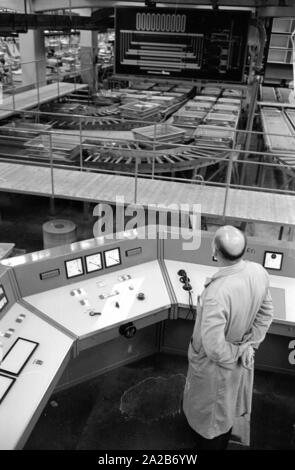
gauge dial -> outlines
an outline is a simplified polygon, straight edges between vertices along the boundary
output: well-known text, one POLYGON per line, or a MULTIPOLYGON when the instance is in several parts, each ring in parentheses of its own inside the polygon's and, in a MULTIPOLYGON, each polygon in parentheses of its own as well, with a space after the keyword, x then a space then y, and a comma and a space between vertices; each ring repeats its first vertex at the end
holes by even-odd
POLYGON ((108 267, 119 265, 121 262, 120 252, 119 248, 114 248, 116 249, 106 251, 104 252, 105 260, 105 266, 108 267))
POLYGON ((264 261, 263 265, 266 269, 281 270, 283 257, 283 253, 273 252, 265 252, 264 261))
POLYGON ((70 260, 65 262, 67 278, 70 278, 82 275, 84 272, 82 261, 82 258, 75 258, 77 259, 70 260))
POLYGON ((86 267, 87 273, 98 271, 102 269, 102 258, 101 253, 97 253, 95 254, 89 255, 85 257, 86 263, 86 267))

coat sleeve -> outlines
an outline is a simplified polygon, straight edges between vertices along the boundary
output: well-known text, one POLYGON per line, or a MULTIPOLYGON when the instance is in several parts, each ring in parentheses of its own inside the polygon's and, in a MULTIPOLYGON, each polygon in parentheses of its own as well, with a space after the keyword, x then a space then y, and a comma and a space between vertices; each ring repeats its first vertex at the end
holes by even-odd
POLYGON ((254 348, 258 348, 259 344, 263 341, 269 328, 273 318, 273 304, 271 294, 269 288, 267 288, 265 296, 263 301, 256 315, 252 326, 250 339, 254 344, 254 348))
POLYGON ((205 297, 203 304, 202 313, 201 332, 202 344, 206 354, 212 361, 220 363, 220 365, 233 363, 237 361, 245 348, 245 345, 241 346, 230 343, 225 338, 225 329, 227 321, 226 313, 224 308, 214 297, 205 297))

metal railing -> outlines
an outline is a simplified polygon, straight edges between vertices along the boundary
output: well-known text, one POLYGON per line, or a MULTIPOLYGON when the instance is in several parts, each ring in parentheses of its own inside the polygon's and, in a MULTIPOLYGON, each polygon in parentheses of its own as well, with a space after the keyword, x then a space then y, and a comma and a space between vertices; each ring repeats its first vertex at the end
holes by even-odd
MULTIPOLYGON (((163 142, 157 139, 157 124, 145 121, 141 122, 141 126, 154 125, 154 137, 147 147, 147 140, 129 140, 130 144, 139 146, 131 150, 121 148, 125 140, 117 137, 117 131, 104 131, 99 131, 99 124, 101 118, 89 115, 61 113, 54 113, 30 110, 13 109, 20 116, 33 118, 37 124, 45 117, 54 119, 75 119, 77 124, 77 130, 73 130, 29 129, 30 138, 28 139, 28 128, 17 127, 12 124, 0 127, 0 139, 2 143, 0 150, 0 161, 14 163, 25 163, 49 168, 49 175, 51 187, 51 199, 55 199, 55 182, 56 172, 62 169, 121 176, 126 178, 126 185, 133 184, 133 198, 131 202, 138 203, 139 187, 142 178, 157 181, 194 184, 199 191, 204 192, 205 188, 218 187, 223 189, 223 216, 226 216, 227 203, 232 190, 242 190, 273 193, 284 195, 295 196, 295 145, 294 154, 279 152, 273 152, 265 148, 261 150, 246 149, 239 145, 239 141, 244 141, 243 136, 258 137, 263 141, 265 133, 258 131, 233 130, 236 144, 233 148, 221 148, 218 144, 210 146, 194 143, 187 145, 181 143, 167 144, 168 150, 161 148, 163 142), (185 175, 166 175, 174 170, 172 169, 161 174, 163 164, 159 160, 160 153, 169 155, 169 149, 173 157, 173 150, 177 155, 186 154, 191 150, 190 159, 183 158, 183 169, 191 164, 191 168, 196 170, 197 179, 193 179, 185 175), (119 154, 124 157, 129 152, 130 158, 122 158, 120 168, 116 170, 116 162, 112 169, 100 166, 99 161, 91 166, 85 163, 85 151, 95 151, 99 153, 102 149, 107 150, 117 149, 119 160, 119 154), (75 159, 67 158, 61 158, 57 142, 70 143, 77 153, 75 159), (217 180, 210 180, 210 169, 214 165, 221 169, 222 177, 217 180), (241 174, 242 170, 248 173, 247 184, 243 184, 234 177, 235 173, 241 174), (84 122, 90 120, 94 123, 92 132, 84 128, 84 122), (141 171, 142 163, 147 161, 147 155, 149 159, 149 172, 141 171), (207 166, 207 172, 205 177, 200 173, 203 166, 207 166), (7 142, 7 149, 3 143, 7 142), (39 141, 34 143, 36 137, 39 141)), ((283 136, 280 134, 268 134, 272 136, 283 136)), ((131 125, 135 121, 124 121, 131 125)), ((140 127, 137 121, 135 127, 140 127)), ((1 170, 0 172, 0 187, 1 185, 1 170)), ((181 170, 181 160, 179 166, 181 170)))
MULTIPOLYGON (((94 71, 92 63, 85 67, 78 66, 75 61, 73 70, 61 72, 59 67, 57 67, 56 71, 49 76, 46 75, 46 59, 41 59, 39 60, 19 62, 22 68, 31 68, 30 72, 26 71, 30 76, 27 84, 22 82, 19 86, 14 83, 12 77, 10 84, 2 83, 2 91, 3 95, 0 103, 2 110, 11 111, 11 114, 18 110, 17 101, 18 94, 24 91, 35 90, 36 92, 36 106, 40 105, 42 101, 41 97, 42 89, 49 82, 56 85, 56 98, 59 99, 62 94, 61 91, 61 83, 63 83, 65 79, 69 79, 74 80, 73 85, 73 92, 76 92, 78 81, 81 76, 81 74, 94 71), (43 68, 43 73, 41 78, 40 74, 40 69, 43 68)), ((13 77, 12 65, 8 65, 9 71, 9 76, 13 77)))

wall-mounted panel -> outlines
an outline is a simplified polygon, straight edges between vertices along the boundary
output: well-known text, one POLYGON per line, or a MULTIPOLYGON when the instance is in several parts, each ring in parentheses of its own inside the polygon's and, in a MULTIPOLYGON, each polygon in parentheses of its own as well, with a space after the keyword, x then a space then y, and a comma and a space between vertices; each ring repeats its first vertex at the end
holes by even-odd
POLYGON ((246 51, 246 45, 250 13, 246 11, 217 11, 197 9, 141 8, 116 8, 116 51, 115 70, 117 74, 128 74, 174 78, 203 79, 242 82, 246 51))

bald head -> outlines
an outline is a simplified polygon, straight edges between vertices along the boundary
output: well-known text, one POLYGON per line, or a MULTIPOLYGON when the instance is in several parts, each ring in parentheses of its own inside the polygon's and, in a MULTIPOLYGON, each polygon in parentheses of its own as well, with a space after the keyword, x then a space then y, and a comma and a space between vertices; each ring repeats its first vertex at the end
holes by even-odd
POLYGON ((213 242, 216 250, 222 255, 224 259, 228 260, 233 261, 237 260, 242 257, 245 251, 247 242, 246 237, 243 232, 236 228, 230 225, 226 225, 218 229, 215 234, 213 242))

